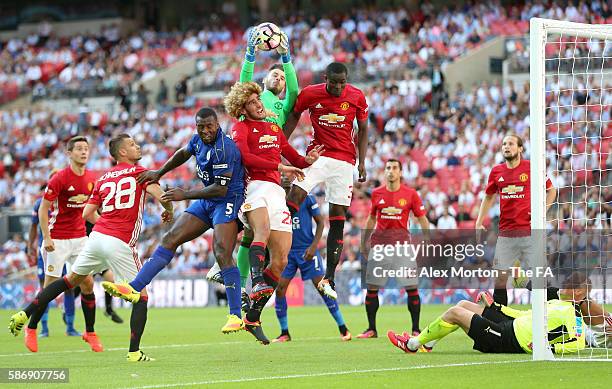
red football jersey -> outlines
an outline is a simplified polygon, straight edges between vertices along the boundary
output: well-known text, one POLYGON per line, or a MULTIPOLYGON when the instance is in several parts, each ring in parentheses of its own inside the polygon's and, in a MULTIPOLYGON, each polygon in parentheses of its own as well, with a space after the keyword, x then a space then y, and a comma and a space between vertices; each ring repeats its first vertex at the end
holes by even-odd
POLYGON ((50 234, 52 239, 69 239, 80 238, 86 236, 86 231, 85 222, 82 218, 82 212, 94 187, 95 177, 91 171, 85 170, 84 174, 80 176, 74 173, 70 166, 61 170, 51 177, 44 194, 44 198, 52 203, 50 211, 49 226, 50 234))
POLYGON ((425 215, 425 210, 420 197, 415 190, 405 185, 401 184, 399 189, 393 192, 389 191, 384 185, 373 190, 371 198, 371 202, 370 215, 376 217, 376 226, 372 236, 372 244, 383 239, 387 242, 391 238, 395 239, 399 237, 409 237, 408 224, 410 212, 416 217, 420 217, 425 215))
POLYGON ((132 247, 136 245, 142 226, 146 192, 146 184, 140 184, 136 182, 136 176, 147 170, 141 166, 121 162, 106 173, 97 181, 91 197, 88 203, 100 205, 100 216, 92 230, 121 239, 132 247))
MULTIPOLYGON (((500 194, 500 215, 499 230, 508 232, 511 231, 525 232, 530 230, 531 207, 530 198, 530 162, 522 159, 518 166, 512 169, 508 168, 505 162, 495 166, 491 171, 488 178, 488 182, 485 191, 487 195, 492 195, 496 193, 500 194)), ((552 182, 548 178, 546 181, 546 189, 552 188, 552 182)))
POLYGON ((324 156, 348 162, 354 165, 356 158, 355 134, 353 124, 355 117, 359 121, 367 120, 368 114, 368 108, 364 94, 361 90, 348 83, 339 98, 327 93, 325 84, 316 84, 304 88, 299 94, 294 107, 295 113, 301 113, 308 108, 314 132, 312 141, 308 147, 308 151, 318 145, 324 145, 325 150, 324 156))
POLYGON ((247 180, 259 180, 272 182, 280 185, 280 173, 278 170, 278 164, 281 163, 281 155, 287 159, 294 167, 303 168, 309 166, 305 161, 304 157, 299 155, 295 149, 288 143, 281 128, 276 124, 263 121, 252 121, 247 119, 235 124, 232 129, 232 135, 233 139, 240 151, 242 160, 247 176, 247 180))

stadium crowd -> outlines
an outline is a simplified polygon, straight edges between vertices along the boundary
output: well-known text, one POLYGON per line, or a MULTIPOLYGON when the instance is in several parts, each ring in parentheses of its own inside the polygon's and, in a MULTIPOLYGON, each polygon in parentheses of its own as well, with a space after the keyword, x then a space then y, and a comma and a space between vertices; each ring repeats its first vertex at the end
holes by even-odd
MULTIPOLYGON (((545 8, 542 2, 528 3, 522 10, 502 7, 499 2, 471 5, 459 10, 444 9, 434 17, 427 2, 418 14, 408 14, 402 10, 378 12, 357 11, 338 20, 322 18, 315 22, 302 16, 293 16, 283 28, 291 37, 292 51, 302 87, 309 83, 304 71, 314 72, 332 60, 363 63, 371 74, 387 75, 364 89, 370 108, 370 141, 366 162, 368 182, 355 185, 353 202, 346 228, 342 268, 357 269, 360 232, 369 211, 369 192, 380 183, 385 160, 393 157, 402 159, 404 181, 418 190, 425 203, 429 219, 436 228, 473 228, 489 169, 500 161, 499 148, 504 132, 511 130, 528 140, 529 86, 483 82, 477 85, 458 85, 453 96, 446 92, 440 64, 449 61, 496 33, 491 26, 507 20, 519 31, 530 16, 545 16, 557 8, 545 8), (384 71, 391 64, 404 69, 397 73, 384 71), (416 74, 409 69, 427 70, 416 74)), ((111 114, 93 111, 84 105, 75 114, 63 115, 41 109, 0 111, 0 129, 4 138, 0 148, 0 208, 30 209, 53 168, 67 165, 61 142, 78 133, 89 136, 91 153, 88 168, 100 172, 111 167, 106 144, 112 134, 128 131, 143 148, 142 166, 158 167, 192 136, 195 108, 169 107, 163 98, 150 105, 145 92, 145 103, 133 111, 122 102, 122 108, 111 114)), ((4 65, 0 72, 0 85, 9 78, 28 84, 26 76, 30 65, 45 62, 69 64, 47 80, 39 77, 29 84, 35 87, 46 80, 45 93, 48 97, 54 90, 81 89, 87 80, 116 89, 132 81, 149 77, 157 69, 168 65, 182 56, 214 49, 235 35, 223 28, 187 32, 182 35, 167 35, 148 30, 120 40, 115 27, 109 25, 100 37, 82 36, 67 40, 32 38, 5 42, 0 53, 4 65)), ((550 177, 559 189, 581 180, 599 180, 603 191, 583 194, 586 200, 570 209, 564 203, 557 213, 565 220, 580 219, 585 213, 597 228, 609 227, 610 211, 590 206, 597 198, 608 204, 612 201, 608 171, 612 168, 612 155, 607 144, 573 141, 587 138, 589 128, 582 134, 564 128, 549 145, 550 177), (560 172, 552 172, 552 166, 561 166, 560 172)), ((208 268, 213 264, 210 235, 182 245, 171 271, 186 273, 208 268)), ((138 249, 143 258, 147 258, 158 243, 163 229, 157 207, 150 203, 145 210, 144 229, 138 249)), ((1 248, 5 258, 0 267, 0 274, 24 269, 27 259, 20 245, 24 237, 15 236, 1 248)), ((194 169, 188 163, 163 179, 164 184, 183 187, 198 184, 194 179, 194 169)), ((306 148, 311 129, 304 115, 290 142, 300 151, 306 148)), ((563 92, 563 80, 556 79, 550 85, 564 102, 557 107, 561 116, 568 114, 565 107, 581 97, 563 92)), ((594 123, 609 123, 609 110, 577 112, 574 119, 587 118, 594 123)), ((595 0, 586 11, 580 6, 580 17, 588 20, 605 6, 595 0)), ((238 65, 222 71, 238 72, 243 53, 231 46, 229 59, 238 65)), ((228 132, 233 121, 217 106, 222 128, 228 132)), ((211 78, 233 82, 238 76, 212 72, 211 78)), ((494 223, 500 210, 494 206, 487 218, 494 223)), ((557 123, 554 108, 548 121, 557 123)), ((573 11, 568 7, 563 12, 569 16, 573 11)), ((561 196, 572 195, 562 190, 561 196)))

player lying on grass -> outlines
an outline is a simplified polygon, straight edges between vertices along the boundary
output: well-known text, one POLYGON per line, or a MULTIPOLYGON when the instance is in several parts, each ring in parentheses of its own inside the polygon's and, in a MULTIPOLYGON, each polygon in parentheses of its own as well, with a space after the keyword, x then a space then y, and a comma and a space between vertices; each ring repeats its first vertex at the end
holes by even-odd
MULTIPOLYGON (((135 246, 140 232, 146 193, 150 194, 164 205, 165 210, 162 214, 162 220, 166 222, 172 220, 172 204, 162 200, 163 192, 158 184, 137 184, 136 177, 146 169, 136 164, 141 158, 140 148, 128 134, 122 134, 109 141, 110 154, 118 164, 105 174, 96 182, 92 195, 82 213, 83 218, 95 224, 89 238, 73 264, 69 275, 51 283, 40 292, 32 303, 10 318, 9 329, 16 337, 24 325, 34 313, 44 312, 48 303, 60 294, 81 284, 91 274, 110 268, 118 279, 133 279, 141 266, 135 246)), ((147 315, 147 297, 146 290, 142 290, 139 302, 133 305, 130 323, 130 345, 127 357, 129 361, 137 362, 150 360, 140 349, 140 340, 145 326, 147 315)), ((86 316, 86 336, 93 351, 102 352, 103 348, 94 330, 95 316, 95 301, 91 308, 94 314, 86 316)))
POLYGON ((244 115, 245 120, 236 123, 232 129, 233 138, 239 148, 248 178, 245 199, 240 211, 240 218, 247 228, 252 229, 254 238, 249 253, 252 282, 251 298, 253 302, 244 320, 245 328, 264 344, 269 343, 260 326, 261 311, 270 298, 287 263, 287 258, 292 242, 292 229, 291 216, 285 202, 285 192, 280 185, 280 173, 295 174, 299 179, 303 178, 302 168, 308 167, 319 158, 323 147, 316 147, 310 151, 306 157, 300 155, 287 141, 281 129, 278 125, 264 121, 266 112, 260 97, 263 90, 254 82, 239 83, 234 84, 224 101, 225 108, 229 115, 237 119, 244 115), (266 246, 270 253, 270 264, 264 269, 266 246), (293 166, 281 164, 281 156, 285 157, 293 166))
POLYGON ((137 178, 141 183, 156 182, 165 174, 183 164, 195 155, 196 173, 204 185, 203 189, 188 191, 178 188, 167 190, 162 199, 170 201, 194 200, 171 228, 162 238, 161 242, 151 257, 129 284, 103 283, 103 287, 111 294, 136 303, 140 296, 139 292, 149 284, 155 276, 169 264, 179 246, 202 235, 209 229, 213 227, 213 250, 215 257, 221 268, 221 272, 227 293, 229 309, 228 321, 222 328, 223 333, 237 332, 243 328, 241 313, 240 288, 240 275, 232 255, 238 231, 237 216, 243 200, 244 184, 240 153, 234 142, 221 131, 215 111, 209 108, 201 108, 195 116, 196 132, 188 144, 176 152, 159 170, 146 172, 137 178))
MULTIPOLYGON (((480 304, 464 300, 452 307, 431 323, 427 327, 418 337, 412 337, 405 333, 401 335, 389 331, 388 336, 393 345, 408 353, 413 353, 422 350, 430 352, 436 342, 460 328, 474 341, 473 349, 487 353, 532 353, 532 310, 518 310, 496 303, 488 292, 480 293, 477 300, 480 304)), ((573 275, 565 283, 563 288, 559 291, 559 298, 547 300, 547 314, 548 342, 554 353, 573 353, 585 348, 586 328, 583 324, 593 323, 584 319, 598 312, 605 313, 596 303, 584 304, 585 296, 589 289, 589 281, 584 277, 573 275)), ((549 290, 549 298, 555 297, 553 292, 549 290)))
MULTIPOLYGON (((321 292, 317 287, 324 274, 324 269, 319 251, 317 247, 323 233, 324 225, 324 219, 320 212, 318 204, 314 196, 308 195, 302 204, 297 215, 293 220, 292 246, 288 256, 288 262, 280 277, 276 291, 275 310, 281 329, 281 334, 272 342, 286 342, 291 340, 288 325, 286 292, 291 281, 299 268, 303 281, 311 280, 314 286, 320 294, 337 325, 343 341, 350 341, 352 337, 345 324, 338 302, 321 292), (313 235, 312 222, 314 218, 316 225, 316 231, 313 235)), ((283 187, 287 193, 291 187, 291 179, 283 174, 281 181, 283 187)))

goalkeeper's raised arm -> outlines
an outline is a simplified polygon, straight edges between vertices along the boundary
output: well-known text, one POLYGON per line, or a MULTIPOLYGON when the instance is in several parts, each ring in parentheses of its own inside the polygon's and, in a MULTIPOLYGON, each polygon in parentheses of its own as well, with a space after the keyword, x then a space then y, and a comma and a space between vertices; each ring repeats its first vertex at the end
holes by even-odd
MULTIPOLYGON (((282 65, 276 64, 272 66, 263 81, 264 87, 264 91, 261 95, 261 99, 267 111, 267 116, 265 120, 276 124, 283 127, 289 114, 293 109, 298 93, 298 82, 296 72, 291 60, 288 37, 285 33, 282 33, 281 43, 276 50, 280 54, 282 65), (285 98, 281 101, 278 96, 282 93, 286 88, 285 98)), ((254 70, 255 58, 257 47, 258 32, 256 27, 252 27, 248 33, 246 53, 240 75, 240 82, 247 82, 252 80, 254 70)))

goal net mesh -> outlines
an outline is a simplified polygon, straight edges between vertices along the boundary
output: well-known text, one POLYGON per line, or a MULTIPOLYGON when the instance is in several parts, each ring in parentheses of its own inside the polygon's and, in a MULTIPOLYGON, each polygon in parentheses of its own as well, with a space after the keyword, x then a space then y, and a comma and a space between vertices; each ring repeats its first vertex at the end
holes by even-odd
MULTIPOLYGON (((612 241, 610 231, 612 208, 612 154, 610 150, 612 142, 612 125, 610 118, 612 106, 612 34, 590 33, 586 26, 583 31, 567 30, 547 33, 544 43, 545 93, 545 135, 546 173, 557 190, 557 199, 546 215, 546 241, 548 266, 556 270, 554 278, 548 284, 559 288, 562 299, 571 293, 578 306, 582 316, 586 347, 576 352, 556 354, 556 358, 609 359, 612 355, 612 320, 608 314, 612 309, 611 264, 612 241)), ((569 339, 575 334, 565 334, 569 339)))

